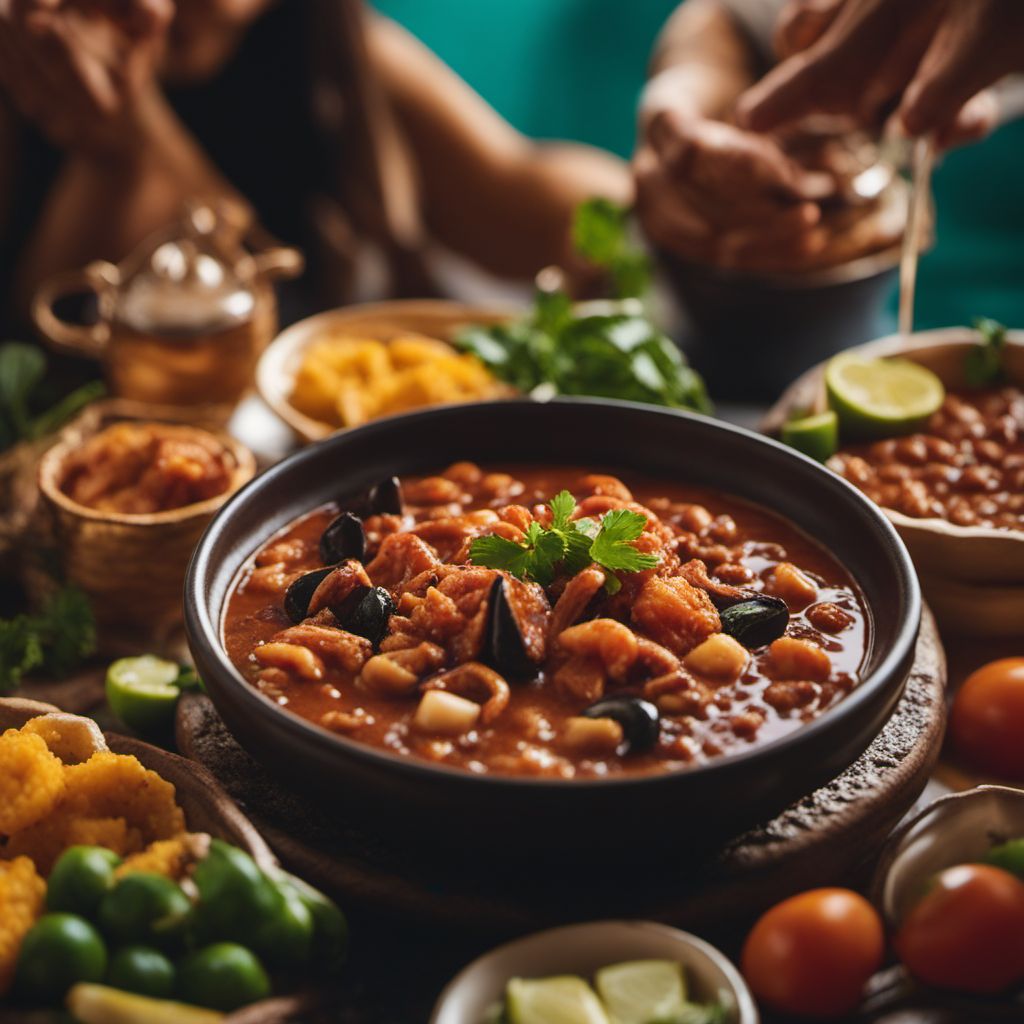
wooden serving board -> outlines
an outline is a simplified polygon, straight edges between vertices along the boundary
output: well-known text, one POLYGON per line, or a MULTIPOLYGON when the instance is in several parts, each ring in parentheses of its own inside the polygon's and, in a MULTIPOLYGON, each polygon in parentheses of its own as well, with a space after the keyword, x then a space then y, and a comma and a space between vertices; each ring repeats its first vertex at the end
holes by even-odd
POLYGON ((335 819, 279 783, 232 739, 207 697, 188 697, 180 706, 177 743, 184 754, 203 763, 245 809, 284 862, 346 903, 396 913, 404 920, 443 924, 446 929, 493 937, 589 918, 622 916, 651 918, 712 933, 747 918, 792 892, 855 878, 892 828, 922 792, 940 751, 945 719, 945 657, 931 614, 926 611, 918 644, 916 662, 896 712, 866 752, 838 778, 788 808, 774 820, 741 836, 708 862, 643 878, 617 877, 614 865, 583 865, 571 876, 535 876, 527 864, 514 877, 490 864, 474 863, 470 854, 452 863, 450 870, 424 868, 413 849, 395 850, 335 819), (606 880, 595 892, 594 875, 606 880))

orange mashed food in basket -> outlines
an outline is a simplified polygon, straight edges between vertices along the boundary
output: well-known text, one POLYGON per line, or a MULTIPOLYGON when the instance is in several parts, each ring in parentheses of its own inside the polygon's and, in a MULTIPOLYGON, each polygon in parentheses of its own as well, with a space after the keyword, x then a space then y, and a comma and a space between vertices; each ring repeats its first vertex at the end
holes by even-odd
POLYGON ((212 434, 194 427, 153 422, 123 422, 109 426, 88 440, 67 458, 60 489, 77 503, 99 511, 127 514, 148 514, 171 510, 207 500, 225 492, 230 487, 233 463, 229 450, 212 434))

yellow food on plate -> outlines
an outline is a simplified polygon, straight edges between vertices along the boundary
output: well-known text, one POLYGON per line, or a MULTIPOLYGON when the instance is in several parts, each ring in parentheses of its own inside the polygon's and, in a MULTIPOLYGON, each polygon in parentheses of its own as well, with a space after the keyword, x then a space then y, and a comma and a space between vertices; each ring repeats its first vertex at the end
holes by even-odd
POLYGON ((34 825, 51 813, 60 801, 65 789, 64 769, 59 759, 52 754, 41 736, 10 729, 0 735, 0 834, 9 834, 34 825))
POLYGON ((168 839, 156 840, 143 850, 127 857, 115 872, 117 877, 139 872, 160 874, 175 880, 180 880, 185 874, 188 867, 203 856, 209 844, 201 842, 202 836, 189 833, 184 833, 168 839))
POLYGON ((304 351, 289 400, 294 408, 313 419, 339 427, 351 427, 373 419, 431 405, 483 400, 510 394, 508 387, 497 380, 474 355, 460 354, 442 340, 416 335, 398 336, 387 342, 341 334, 330 334, 313 343, 304 351))
POLYGON ((23 938, 31 928, 41 913, 46 891, 46 883, 36 870, 32 861, 26 857, 20 857, 7 861, 0 860, 0 996, 5 995, 9 989, 15 970, 23 938))
POLYGON ((151 864, 170 873, 181 853, 177 846, 158 848, 151 845, 163 840, 176 840, 185 834, 185 816, 175 800, 175 787, 133 757, 99 749, 79 763, 63 764, 42 738, 49 735, 55 746, 67 746, 68 729, 57 730, 34 719, 19 730, 9 729, 0 738, 0 858, 28 857, 45 876, 62 852, 71 845, 100 845, 126 858, 147 850, 151 864))

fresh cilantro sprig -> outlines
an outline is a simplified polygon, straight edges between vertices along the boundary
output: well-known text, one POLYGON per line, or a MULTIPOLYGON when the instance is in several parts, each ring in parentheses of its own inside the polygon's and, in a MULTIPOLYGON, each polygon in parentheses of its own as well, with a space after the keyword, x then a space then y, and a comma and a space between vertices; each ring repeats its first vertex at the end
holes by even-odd
POLYGON ((508 572, 522 579, 549 585, 560 571, 571 577, 594 562, 608 570, 606 584, 609 593, 616 593, 621 584, 614 571, 634 572, 655 567, 658 561, 656 556, 638 551, 632 543, 642 534, 646 521, 642 514, 626 509, 615 509, 604 514, 599 521, 590 518, 572 519, 577 504, 571 493, 564 489, 548 503, 552 516, 551 525, 545 528, 535 521, 530 524, 521 543, 495 534, 479 537, 471 544, 470 557, 474 564, 508 572))
POLYGON ((965 375, 968 385, 975 387, 981 387, 999 382, 1003 374, 1002 360, 1006 339, 1007 327, 990 318, 977 318, 974 323, 975 328, 981 337, 981 344, 973 347, 967 352, 965 366, 965 375))
POLYGON ((55 676, 66 675, 96 649, 95 623, 88 601, 82 592, 72 587, 65 587, 54 594, 37 614, 21 614, 6 620, 0 620, 0 693, 9 692, 17 687, 24 675, 38 669, 55 676))

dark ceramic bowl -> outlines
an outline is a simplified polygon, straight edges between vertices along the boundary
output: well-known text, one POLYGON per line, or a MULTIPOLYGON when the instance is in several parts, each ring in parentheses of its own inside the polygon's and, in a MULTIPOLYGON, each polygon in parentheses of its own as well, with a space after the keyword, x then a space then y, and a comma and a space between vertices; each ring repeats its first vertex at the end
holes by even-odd
POLYGON ((890 250, 834 267, 797 274, 760 275, 722 270, 684 262, 664 254, 659 260, 689 322, 681 342, 692 364, 703 375, 712 393, 721 399, 772 402, 790 382, 812 366, 846 348, 863 343, 886 332, 882 314, 896 281, 898 252, 890 250))
POLYGON ((645 861, 703 850, 769 817, 842 771, 865 749, 892 711, 911 667, 921 608, 919 589, 906 549, 883 514, 848 483, 797 453, 763 437, 698 415, 609 400, 571 399, 543 403, 512 401, 439 408, 375 422, 314 444, 265 472, 231 500, 208 528, 191 562, 185 593, 186 628, 197 667, 222 718, 251 755, 285 780, 382 833, 427 850, 456 846, 468 852, 552 861, 594 861, 594 852, 645 861), (720 489, 768 507, 795 523, 830 551, 850 570, 867 598, 873 638, 859 687, 820 718, 784 738, 699 767, 645 777, 574 781, 483 776, 396 755, 346 739, 285 710, 250 686, 230 663, 221 645, 221 614, 232 583, 251 554, 271 535, 311 508, 370 485, 385 475, 427 471, 464 459, 493 464, 527 461, 634 470, 720 489))

